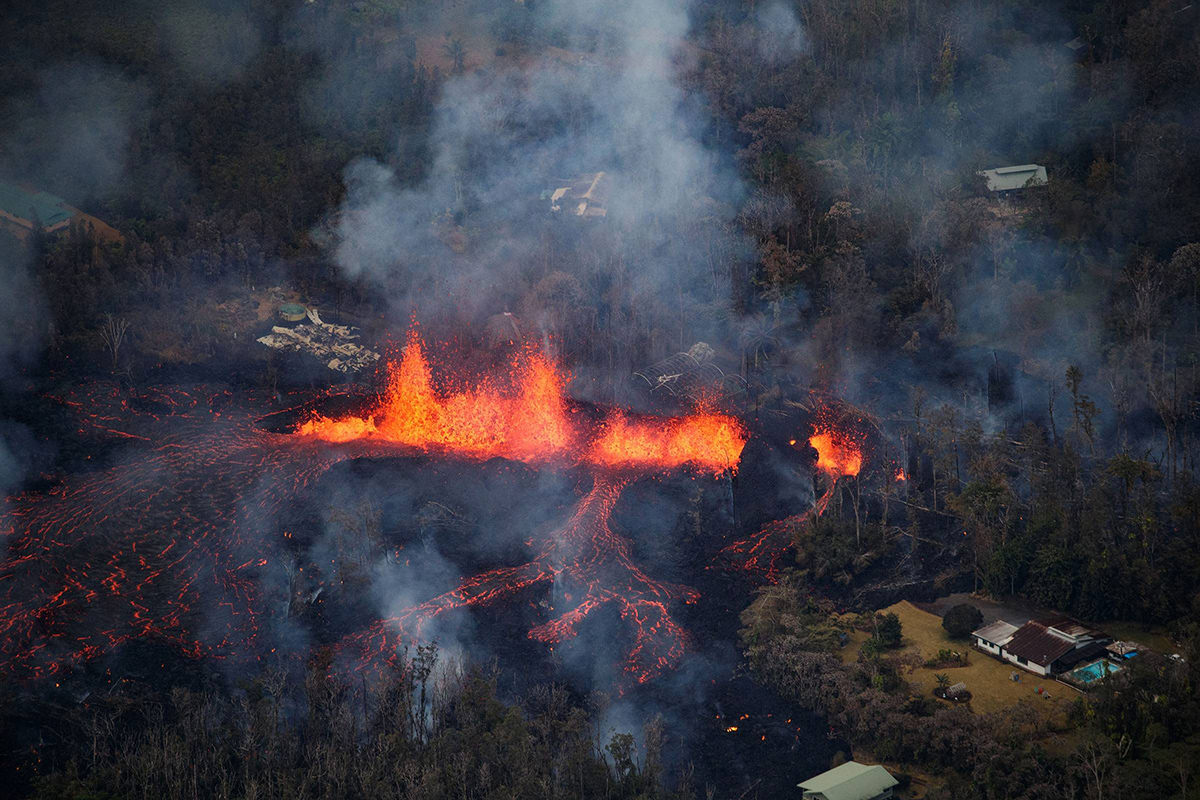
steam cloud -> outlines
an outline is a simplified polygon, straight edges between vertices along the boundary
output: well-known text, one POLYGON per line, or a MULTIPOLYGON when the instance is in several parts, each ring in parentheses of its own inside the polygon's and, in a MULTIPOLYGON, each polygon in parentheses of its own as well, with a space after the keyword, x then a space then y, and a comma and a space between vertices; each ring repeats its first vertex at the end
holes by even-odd
POLYGON ((347 197, 336 224, 336 261, 349 277, 365 279, 389 292, 398 316, 449 317, 461 324, 517 307, 522 293, 554 269, 571 270, 586 292, 603 295, 606 307, 650 313, 652 301, 666 302, 687 319, 676 346, 686 347, 710 325, 697 309, 727 296, 722 271, 711 264, 743 253, 746 243, 727 230, 743 189, 730 160, 702 145, 698 121, 674 76, 689 55, 682 41, 690 25, 687 5, 660 1, 596 4, 571 0, 553 0, 532 11, 535 39, 553 42, 536 70, 489 68, 448 80, 442 90, 432 129, 433 166, 417 185, 403 186, 390 168, 374 160, 358 160, 346 170, 347 197), (604 171, 612 179, 607 219, 565 228, 579 250, 569 266, 560 263, 545 242, 549 201, 539 196, 579 175, 604 171), (456 253, 444 242, 445 230, 460 224, 470 240, 464 252, 456 253))

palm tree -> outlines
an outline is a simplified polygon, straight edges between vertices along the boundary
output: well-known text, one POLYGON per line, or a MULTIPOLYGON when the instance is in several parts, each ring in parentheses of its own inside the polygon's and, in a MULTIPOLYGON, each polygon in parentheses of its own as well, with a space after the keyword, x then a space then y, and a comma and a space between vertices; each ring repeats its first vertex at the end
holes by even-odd
POLYGON ((765 362, 772 352, 780 347, 781 341, 778 324, 767 316, 760 314, 752 317, 746 321, 740 336, 742 347, 743 375, 747 372, 748 362, 752 361, 754 370, 758 369, 761 362, 765 362))
POLYGON ((453 74, 460 75, 464 72, 466 51, 461 39, 456 37, 443 45, 443 52, 453 61, 453 74))

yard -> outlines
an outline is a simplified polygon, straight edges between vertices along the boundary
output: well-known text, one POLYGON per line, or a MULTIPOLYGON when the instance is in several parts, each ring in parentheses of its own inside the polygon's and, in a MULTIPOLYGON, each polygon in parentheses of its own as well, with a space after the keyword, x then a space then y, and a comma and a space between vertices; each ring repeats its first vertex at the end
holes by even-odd
MULTIPOLYGON (((964 682, 973 696, 968 707, 979 713, 1000 712, 1022 702, 1029 704, 1043 714, 1043 718, 1055 728, 1062 728, 1069 705, 1080 693, 1068 686, 1024 671, 972 648, 967 641, 956 641, 949 639, 938 616, 919 609, 907 601, 902 601, 879 612, 895 613, 901 621, 903 638, 900 653, 918 652, 924 660, 935 656, 939 650, 950 649, 968 653, 968 665, 961 667, 916 668, 907 678, 916 693, 930 697, 937 684, 936 676, 939 672, 948 675, 953 683, 964 682), (1019 682, 1012 681, 1010 676, 1015 670, 1020 676, 1019 682), (1041 686, 1047 694, 1038 695, 1035 690, 1041 686)), ((858 658, 858 647, 867 637, 867 633, 856 631, 851 636, 851 641, 839 652, 843 661, 849 663, 858 658)))

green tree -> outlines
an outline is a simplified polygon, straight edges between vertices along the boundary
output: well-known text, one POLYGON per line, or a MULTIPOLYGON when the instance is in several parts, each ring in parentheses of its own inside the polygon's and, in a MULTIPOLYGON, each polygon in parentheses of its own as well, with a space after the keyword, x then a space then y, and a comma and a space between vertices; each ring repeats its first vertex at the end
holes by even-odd
POLYGON ((966 638, 971 632, 979 627, 983 621, 983 616, 979 609, 970 604, 963 603, 955 606, 947 611, 942 620, 942 626, 950 637, 956 639, 966 638))

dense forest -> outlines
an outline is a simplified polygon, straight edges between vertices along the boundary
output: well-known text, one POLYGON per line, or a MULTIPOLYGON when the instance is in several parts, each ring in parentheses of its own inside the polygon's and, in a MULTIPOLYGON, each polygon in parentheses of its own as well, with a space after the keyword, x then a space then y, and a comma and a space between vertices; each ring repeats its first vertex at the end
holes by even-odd
MULTIPOLYGON (((558 0, 475 0, 434 5, 392 0, 201 0, 171 5, 52 0, 12 5, 0 30, 0 177, 50 191, 120 232, 111 239, 82 221, 55 235, 0 233, 0 374, 15 388, 101 377, 134 387, 175 375, 228 376, 259 388, 309 382, 259 350, 246 322, 252 297, 281 286, 374 332, 396 336, 414 316, 434 333, 487 340, 504 313, 575 371, 578 394, 622 402, 631 369, 708 340, 748 387, 740 412, 754 422, 792 411, 811 392, 838 398, 860 418, 873 448, 863 473, 841 484, 826 516, 797 534, 785 579, 756 598, 743 639, 749 671, 879 757, 943 775, 942 797, 1200 797, 1200 751, 1200 482, 1200 9, 1181 0, 1017 2, 946 0, 694 0, 645 83, 627 78, 646 43, 628 32, 671 16, 662 3, 621 3, 610 18, 558 0), (831 657, 824 604, 896 562, 895 585, 1014 598, 1097 622, 1120 620, 1164 627, 1184 660, 1150 659, 1077 706, 1078 737, 1057 753, 1025 746, 1026 719, 1002 721, 910 698, 886 649, 848 667, 831 657), (620 176, 603 225, 566 227, 537 194, 564 174, 603 168, 620 176), (999 198, 979 171, 1014 164, 1044 165, 1049 182, 999 198), (609 83, 637 98, 622 122, 609 83), (688 141, 686 150, 654 149, 662 137, 688 141), (757 620, 766 603, 783 623, 757 620)), ((428 664, 373 689, 327 685, 316 662, 302 678, 258 676, 229 696, 181 688, 138 709, 98 706, 31 788, 37 797, 229 796, 636 797, 697 795, 684 766, 661 763, 661 720, 633 737, 603 738, 576 697, 548 688, 528 698, 501 698, 487 671, 470 664, 451 686, 427 687, 428 664)), ((27 455, 8 420, 0 431, 0 486, 13 494, 54 469, 55 453, 27 455)))

